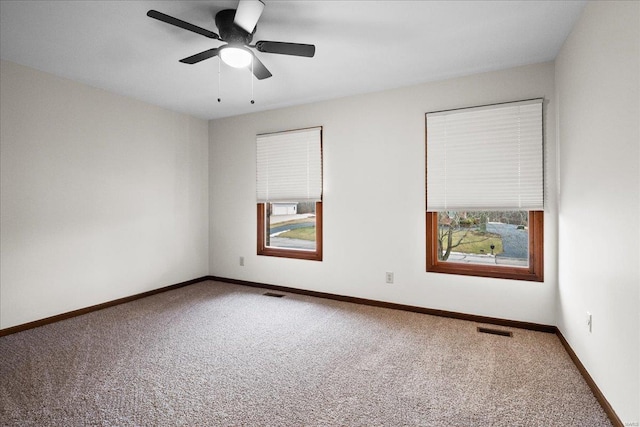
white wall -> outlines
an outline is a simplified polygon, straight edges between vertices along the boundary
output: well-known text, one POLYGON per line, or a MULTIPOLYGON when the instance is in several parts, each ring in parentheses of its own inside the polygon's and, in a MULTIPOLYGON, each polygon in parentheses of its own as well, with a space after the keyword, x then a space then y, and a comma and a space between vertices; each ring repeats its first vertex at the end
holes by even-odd
POLYGON ((636 426, 640 418, 639 370, 640 364, 639 342, 640 314, 639 294, 640 280, 639 264, 640 256, 640 79, 639 55, 640 33, 640 2, 594 2, 588 4, 556 60, 556 81, 558 97, 560 162, 559 229, 559 267, 558 327, 624 423, 636 426), (587 310, 593 314, 593 333, 589 333, 585 322, 587 310))
POLYGON ((557 268, 555 197, 550 197, 545 220, 545 283, 540 283, 425 273, 425 112, 538 97, 545 97, 548 192, 555 195, 555 95, 553 62, 529 66, 314 104, 210 121, 210 271, 213 275, 424 307, 554 325, 557 268), (256 256, 255 134, 319 125, 324 127, 324 261, 318 262, 256 256), (394 271, 396 284, 385 284, 385 271, 394 271), (245 267, 239 267, 239 256, 245 256, 245 267))
POLYGON ((175 113, 11 63, 2 61, 0 71, 0 179, 1 206, 0 243, 0 328, 5 328, 206 275, 208 271, 208 126, 206 121, 175 113))

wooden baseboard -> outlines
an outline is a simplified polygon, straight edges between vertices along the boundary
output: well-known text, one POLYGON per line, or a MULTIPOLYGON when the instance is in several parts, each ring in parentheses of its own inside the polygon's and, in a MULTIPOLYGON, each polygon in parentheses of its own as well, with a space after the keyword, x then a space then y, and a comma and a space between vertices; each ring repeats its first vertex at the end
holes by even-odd
POLYGON ((118 299, 68 312, 0 330, 0 337, 52 323, 106 308, 121 304, 204 281, 211 280, 247 286, 256 287, 292 293, 359 304, 400 310, 470 321, 531 330, 549 333, 556 333, 558 329, 554 326, 525 322, 461 313, 374 300, 288 287, 214 276, 205 276, 198 278, 118 299))
POLYGON ((95 311, 147 297, 153 295, 172 290, 210 279, 208 275, 200 278, 190 280, 149 291, 91 306, 48 317, 46 318, 18 325, 0 330, 0 337, 23 331, 74 317, 89 313, 95 311))
POLYGON ((267 284, 214 276, 209 276, 210 280, 261 288, 310 296, 335 300, 359 304, 414 312, 442 317, 452 318, 470 321, 480 323, 484 323, 549 333, 555 333, 556 329, 555 326, 497 318, 461 313, 387 302, 315 291, 299 289, 276 285, 267 284))
POLYGON ((573 362, 590 388, 596 398, 612 423, 614 427, 624 427, 623 423, 616 413, 584 366, 571 347, 559 329, 556 326, 556 334, 573 362))

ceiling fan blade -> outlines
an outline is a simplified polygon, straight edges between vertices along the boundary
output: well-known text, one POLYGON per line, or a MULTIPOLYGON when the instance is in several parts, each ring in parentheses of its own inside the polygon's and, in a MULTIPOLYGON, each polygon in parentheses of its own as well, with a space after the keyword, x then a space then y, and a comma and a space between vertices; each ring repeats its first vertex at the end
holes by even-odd
POLYGON ((255 44, 256 49, 261 52, 308 57, 313 57, 315 53, 315 45, 269 41, 260 41, 255 44))
POLYGON ((214 39, 220 39, 219 35, 213 32, 189 23, 176 18, 165 14, 155 10, 150 10, 147 12, 147 16, 161 21, 184 29, 195 33, 200 34, 206 37, 214 39))
POLYGON ((254 53, 253 57, 253 61, 252 68, 253 73, 257 79, 262 80, 271 77, 272 75, 271 73, 257 57, 254 53))
POLYGON ((219 52, 219 48, 213 48, 180 60, 179 62, 190 64, 194 64, 207 59, 217 56, 219 52))
POLYGON ((252 34, 263 11, 264 7, 264 3, 260 0, 240 0, 235 13, 234 24, 240 27, 248 33, 252 34))

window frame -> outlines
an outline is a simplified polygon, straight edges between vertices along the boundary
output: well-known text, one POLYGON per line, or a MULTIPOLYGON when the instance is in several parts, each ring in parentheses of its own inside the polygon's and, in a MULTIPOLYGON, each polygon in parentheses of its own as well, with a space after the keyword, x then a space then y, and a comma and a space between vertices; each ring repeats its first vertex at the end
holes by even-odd
POLYGON ((544 211, 529 211, 529 267, 524 267, 483 265, 468 263, 460 263, 449 261, 439 261, 438 256, 438 212, 430 212, 426 211, 426 271, 439 273, 508 279, 540 282, 544 282, 544 228, 543 223, 544 211))
POLYGON ((316 247, 315 251, 300 249, 292 249, 276 247, 271 247, 266 245, 266 202, 261 203, 257 203, 257 255, 258 255, 318 261, 322 261, 323 253, 322 237, 323 233, 322 228, 322 201, 317 201, 315 206, 316 210, 316 247))

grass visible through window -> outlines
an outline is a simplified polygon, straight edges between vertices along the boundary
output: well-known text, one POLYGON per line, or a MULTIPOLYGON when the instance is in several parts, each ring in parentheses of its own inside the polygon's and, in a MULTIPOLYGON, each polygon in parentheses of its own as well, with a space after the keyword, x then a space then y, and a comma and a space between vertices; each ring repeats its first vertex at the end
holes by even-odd
MULTIPOLYGON (((452 240, 454 244, 460 241, 460 244, 456 246, 456 251, 473 254, 489 254, 493 253, 495 255, 503 253, 503 246, 501 236, 497 234, 472 230, 458 230, 453 232, 452 240), (493 252, 490 245, 494 245, 493 252)), ((447 239, 443 239, 443 250, 447 250, 448 244, 447 239)))
POLYGON ((279 230, 284 230, 286 231, 281 231, 276 235, 280 238, 294 239, 312 241, 316 241, 316 231, 315 216, 311 216, 306 218, 290 220, 271 224, 270 233, 279 230), (293 226, 293 229, 286 230, 288 226, 293 226))
POLYGON ((285 238, 305 240, 314 241, 316 240, 316 230, 315 226, 310 226, 312 227, 307 227, 290 230, 286 232, 279 234, 279 237, 285 238))

